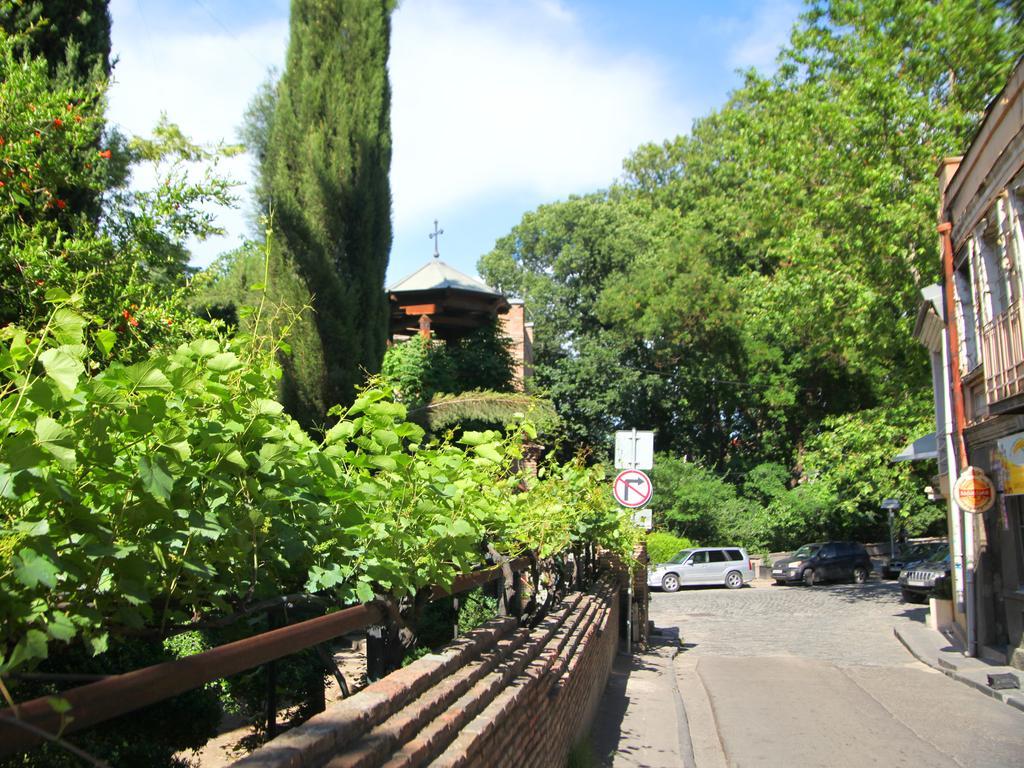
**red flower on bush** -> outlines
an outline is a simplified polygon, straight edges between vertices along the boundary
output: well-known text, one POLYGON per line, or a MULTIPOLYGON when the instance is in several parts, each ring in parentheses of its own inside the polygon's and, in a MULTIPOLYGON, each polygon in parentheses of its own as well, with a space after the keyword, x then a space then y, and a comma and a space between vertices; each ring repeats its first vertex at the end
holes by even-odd
POLYGON ((108 150, 102 150, 98 152, 100 157, 106 159, 110 159, 112 155, 111 150, 107 149, 108 150))
POLYGON ((57 198, 55 201, 56 206, 60 209, 64 209, 66 207, 66 203, 64 200, 57 198))
POLYGON ((138 326, 138 321, 127 309, 122 312, 123 317, 133 326, 138 326))
POLYGON ((61 118, 55 118, 53 121, 54 126, 58 127, 62 127, 63 126, 63 122, 61 118))

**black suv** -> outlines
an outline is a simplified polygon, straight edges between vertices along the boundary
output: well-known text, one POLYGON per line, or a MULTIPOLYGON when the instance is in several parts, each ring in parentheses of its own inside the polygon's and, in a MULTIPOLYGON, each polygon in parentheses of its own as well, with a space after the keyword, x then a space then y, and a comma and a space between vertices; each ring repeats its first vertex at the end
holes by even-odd
POLYGON ((860 584, 866 581, 872 570, 872 563, 863 545, 854 542, 831 541, 803 545, 788 558, 775 562, 772 567, 772 576, 778 584, 801 582, 808 586, 824 581, 848 579, 860 584))

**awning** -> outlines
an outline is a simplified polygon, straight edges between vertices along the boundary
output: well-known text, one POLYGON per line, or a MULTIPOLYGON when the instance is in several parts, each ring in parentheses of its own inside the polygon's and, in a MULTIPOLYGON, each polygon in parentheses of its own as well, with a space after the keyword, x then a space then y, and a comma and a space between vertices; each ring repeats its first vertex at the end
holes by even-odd
POLYGON ((899 453, 891 458, 891 462, 916 461, 933 459, 937 459, 938 455, 936 433, 931 433, 916 440, 909 444, 899 453))

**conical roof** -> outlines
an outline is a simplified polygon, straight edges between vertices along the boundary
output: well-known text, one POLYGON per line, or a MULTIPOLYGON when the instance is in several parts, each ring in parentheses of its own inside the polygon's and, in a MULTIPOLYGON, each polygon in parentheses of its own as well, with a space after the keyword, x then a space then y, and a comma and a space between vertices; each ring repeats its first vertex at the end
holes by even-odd
POLYGON ((501 296, 502 294, 475 278, 465 274, 447 264, 438 258, 431 258, 428 262, 414 272, 390 287, 389 291, 393 293, 398 292, 425 291, 443 289, 453 289, 476 292, 493 296, 501 296))

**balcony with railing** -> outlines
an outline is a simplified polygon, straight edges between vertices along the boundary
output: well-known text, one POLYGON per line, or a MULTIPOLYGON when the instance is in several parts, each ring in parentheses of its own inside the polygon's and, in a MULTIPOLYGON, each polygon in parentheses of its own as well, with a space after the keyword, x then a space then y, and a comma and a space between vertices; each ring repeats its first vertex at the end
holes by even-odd
POLYGON ((1024 394, 1024 326, 1021 301, 1012 302, 1009 308, 984 326, 982 334, 986 398, 990 406, 1018 395, 1024 394))

